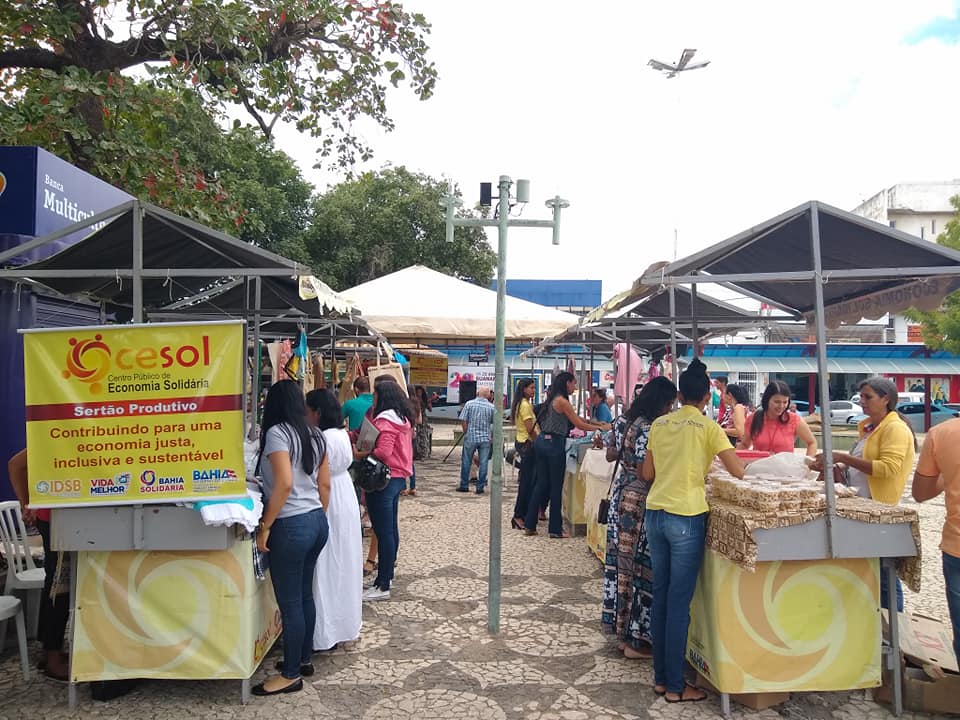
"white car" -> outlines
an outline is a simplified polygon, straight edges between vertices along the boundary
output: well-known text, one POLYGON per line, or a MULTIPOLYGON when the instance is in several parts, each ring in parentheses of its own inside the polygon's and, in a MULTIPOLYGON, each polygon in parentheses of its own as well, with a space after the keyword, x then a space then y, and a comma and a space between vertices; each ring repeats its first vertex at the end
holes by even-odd
POLYGON ((862 414, 862 409, 860 405, 848 400, 834 400, 829 403, 831 423, 844 423, 852 416, 862 414))

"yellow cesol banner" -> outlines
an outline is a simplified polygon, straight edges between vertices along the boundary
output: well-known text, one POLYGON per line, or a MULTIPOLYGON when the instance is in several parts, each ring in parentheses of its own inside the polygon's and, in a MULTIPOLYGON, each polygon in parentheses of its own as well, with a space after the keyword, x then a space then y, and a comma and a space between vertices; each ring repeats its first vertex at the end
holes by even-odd
POLYGON ((240 322, 108 326, 24 331, 27 439, 31 508, 131 504, 239 497, 245 497, 243 450, 243 326, 240 322))
POLYGON ((747 572, 718 553, 707 550, 691 608, 687 656, 692 665, 720 691, 734 693, 801 691, 835 691, 879 686, 880 678, 879 560, 871 559, 759 562, 755 572, 747 572))
POLYGON ((281 632, 280 617, 271 583, 254 579, 250 539, 223 551, 183 552, 78 552, 77 592, 75 607, 75 630, 72 653, 72 677, 75 682, 132 678, 178 679, 241 679, 250 677, 281 632))
POLYGON ((446 387, 448 362, 447 357, 427 356, 420 356, 411 354, 409 358, 410 368, 410 383, 416 385, 422 385, 426 387, 446 387))

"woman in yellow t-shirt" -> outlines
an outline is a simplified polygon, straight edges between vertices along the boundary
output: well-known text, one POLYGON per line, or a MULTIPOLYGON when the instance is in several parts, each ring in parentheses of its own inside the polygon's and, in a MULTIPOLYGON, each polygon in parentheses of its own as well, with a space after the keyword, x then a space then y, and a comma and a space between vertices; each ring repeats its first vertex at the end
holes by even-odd
POLYGON ((517 381, 510 416, 516 427, 515 449, 520 459, 520 466, 518 476, 518 491, 511 526, 516 529, 524 529, 524 521, 533 487, 534 458, 533 453, 533 442, 537 434, 536 423, 532 402, 536 389, 535 381, 529 377, 517 381))
POLYGON ((684 672, 690 605, 704 555, 708 506, 705 494, 705 477, 714 457, 719 457, 729 472, 740 479, 744 473, 744 467, 721 427, 703 415, 704 406, 711 400, 710 381, 703 363, 696 357, 678 379, 681 409, 657 419, 651 427, 642 472, 643 479, 654 482, 647 498, 644 523, 650 548, 653 573, 652 633, 655 683, 654 692, 670 703, 700 701, 707 696, 702 690, 685 684, 684 672))

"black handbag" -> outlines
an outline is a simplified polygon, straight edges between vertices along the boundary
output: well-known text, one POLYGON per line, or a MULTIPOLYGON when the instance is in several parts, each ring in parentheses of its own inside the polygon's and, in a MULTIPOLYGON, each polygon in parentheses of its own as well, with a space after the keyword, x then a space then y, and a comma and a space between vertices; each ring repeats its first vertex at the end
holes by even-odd
POLYGON ((387 486, 390 480, 389 468, 371 455, 355 461, 350 465, 348 471, 356 485, 365 492, 379 492, 387 486))

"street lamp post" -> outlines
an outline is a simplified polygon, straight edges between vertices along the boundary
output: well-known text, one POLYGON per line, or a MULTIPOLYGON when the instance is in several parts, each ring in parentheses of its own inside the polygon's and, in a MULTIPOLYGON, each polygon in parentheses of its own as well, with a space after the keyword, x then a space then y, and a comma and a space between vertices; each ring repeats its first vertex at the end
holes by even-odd
MULTIPOLYGON (((505 363, 505 318, 507 237, 508 227, 537 227, 553 229, 553 245, 559 245, 560 210, 569 206, 569 202, 557 196, 544 203, 553 210, 553 220, 510 218, 512 179, 502 174, 499 179, 498 213, 496 219, 476 218, 459 218, 454 216, 455 207, 460 203, 451 193, 440 201, 446 212, 446 238, 449 243, 453 241, 454 227, 498 227, 498 251, 494 401, 494 409, 490 498, 488 588, 488 631, 495 634, 499 632, 501 580, 503 457, 503 406, 506 376, 505 363)), ((523 180, 517 180, 517 201, 523 203, 528 201, 529 183, 523 180)))

